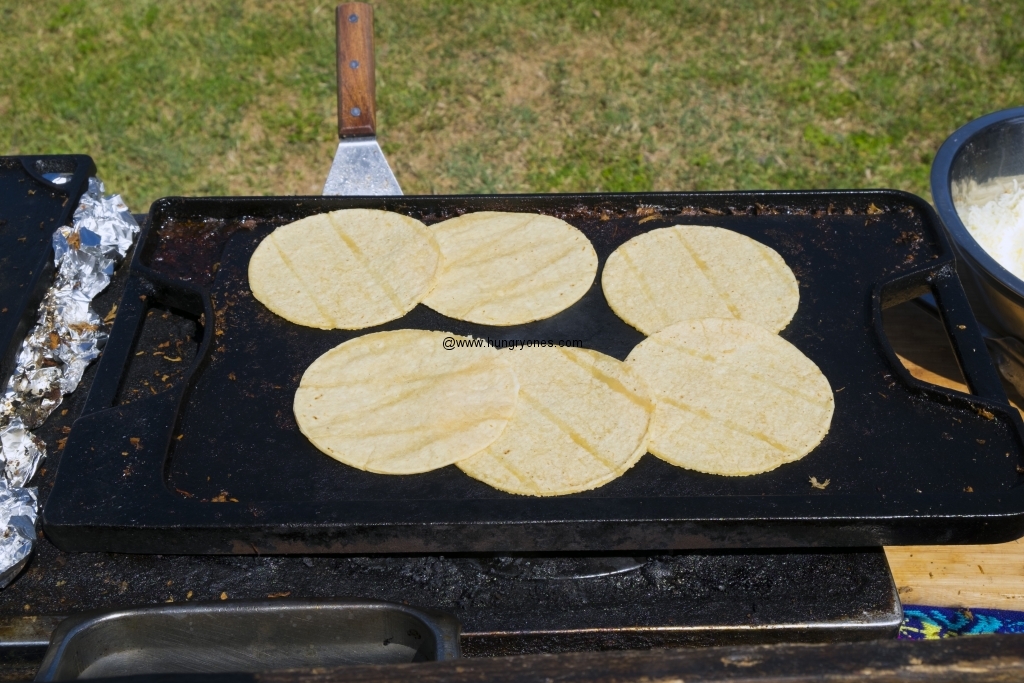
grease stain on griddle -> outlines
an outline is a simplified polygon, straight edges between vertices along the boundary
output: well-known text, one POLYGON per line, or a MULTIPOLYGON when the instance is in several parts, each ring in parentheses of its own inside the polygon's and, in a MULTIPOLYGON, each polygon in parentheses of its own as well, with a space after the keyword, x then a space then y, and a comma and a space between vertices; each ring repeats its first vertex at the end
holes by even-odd
MULTIPOLYGON (((158 229, 156 242, 143 254, 143 260, 146 265, 172 278, 203 285, 209 285, 215 276, 217 263, 224 247, 233 235, 241 231, 250 231, 261 222, 249 216, 236 220, 228 220, 215 218, 189 219, 168 218, 158 229)), ((278 221, 269 220, 278 224, 285 224, 291 220, 282 218, 278 221)))

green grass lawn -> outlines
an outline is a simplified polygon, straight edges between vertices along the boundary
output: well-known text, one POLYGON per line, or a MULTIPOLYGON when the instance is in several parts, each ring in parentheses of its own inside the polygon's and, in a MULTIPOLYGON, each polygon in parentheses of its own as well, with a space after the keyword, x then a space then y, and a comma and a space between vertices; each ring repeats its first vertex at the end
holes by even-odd
MULTIPOLYGON (((1024 2, 914 0, 791 2, 719 0, 616 2, 442 2, 375 2, 380 141, 406 193, 895 187, 927 196, 930 159, 946 136, 968 120, 991 111, 1024 104, 1024 2)), ((69 2, 0 0, 0 154, 81 153, 92 154, 109 189, 122 193, 133 210, 142 211, 155 199, 170 194, 319 194, 336 145, 334 4, 301 0, 204 2, 76 0, 69 2)))

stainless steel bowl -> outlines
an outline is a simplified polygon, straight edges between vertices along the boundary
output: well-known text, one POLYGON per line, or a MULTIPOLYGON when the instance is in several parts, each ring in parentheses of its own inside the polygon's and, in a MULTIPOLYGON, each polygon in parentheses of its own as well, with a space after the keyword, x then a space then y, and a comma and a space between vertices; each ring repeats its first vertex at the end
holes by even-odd
POLYGON ((941 146, 933 162, 931 172, 931 189, 937 212, 956 249, 962 275, 968 275, 986 311, 975 311, 979 318, 990 317, 1003 328, 1000 332, 1024 339, 1024 282, 996 262, 969 233, 957 209, 964 210, 964 192, 974 184, 981 185, 996 180, 1024 176, 1024 106, 993 113, 974 120, 957 130, 941 146))

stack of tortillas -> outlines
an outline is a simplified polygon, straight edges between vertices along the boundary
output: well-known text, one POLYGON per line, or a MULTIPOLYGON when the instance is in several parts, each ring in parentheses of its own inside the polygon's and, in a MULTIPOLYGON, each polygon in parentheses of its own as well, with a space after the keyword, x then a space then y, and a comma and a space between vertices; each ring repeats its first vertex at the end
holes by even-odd
POLYGON ((809 454, 829 431, 835 402, 828 380, 808 357, 776 333, 787 326, 800 304, 797 280, 778 253, 753 239, 725 229, 708 226, 675 226, 646 232, 621 245, 607 260, 601 282, 608 304, 623 320, 650 336, 633 349, 626 361, 651 387, 656 407, 649 434, 649 451, 667 462, 701 472, 737 476, 763 473, 809 454))
MULTIPOLYGON (((501 490, 525 495, 562 495, 600 487, 626 472, 647 450, 673 464, 707 473, 742 476, 764 472, 809 453, 828 432, 834 404, 830 385, 814 363, 776 334, 788 324, 800 303, 796 279, 776 251, 736 232, 705 226, 677 226, 646 232, 619 247, 606 262, 601 283, 609 305, 621 318, 648 336, 623 362, 589 349, 532 346, 505 354, 476 339, 419 329, 365 334, 326 352, 304 372, 293 406, 300 429, 321 451, 353 467, 381 474, 414 474, 454 464, 468 475, 501 490)), ((551 317, 577 302, 591 288, 599 262, 591 243, 578 229, 550 216, 488 212, 468 214, 427 227, 415 219, 383 211, 350 210, 315 216, 279 228, 261 243, 250 262, 250 282, 256 298, 288 320, 313 327, 359 329, 399 318, 421 302, 448 317, 486 325, 515 325, 551 317)))

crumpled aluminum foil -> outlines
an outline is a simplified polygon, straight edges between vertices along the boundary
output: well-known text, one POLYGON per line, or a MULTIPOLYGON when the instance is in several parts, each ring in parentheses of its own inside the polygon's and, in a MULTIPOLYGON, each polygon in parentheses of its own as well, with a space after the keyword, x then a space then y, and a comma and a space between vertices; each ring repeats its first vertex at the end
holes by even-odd
POLYGON ((0 464, 3 475, 0 480, 0 536, 0 589, 9 584, 28 560, 36 534, 37 506, 36 489, 25 488, 46 456, 45 444, 29 431, 41 425, 61 403, 64 396, 77 388, 88 365, 99 356, 108 334, 102 319, 90 307, 92 299, 108 285, 116 264, 125 256, 140 228, 119 195, 105 196, 103 183, 98 178, 92 178, 74 214, 72 226, 59 227, 52 237, 56 270, 55 280, 40 305, 38 320, 18 351, 15 369, 0 400, 0 464))
POLYGON ((28 560, 32 550, 36 536, 37 506, 37 492, 35 488, 23 488, 10 486, 5 479, 0 478, 0 528, 4 529, 0 537, 0 587, 5 587, 21 572, 28 560))

